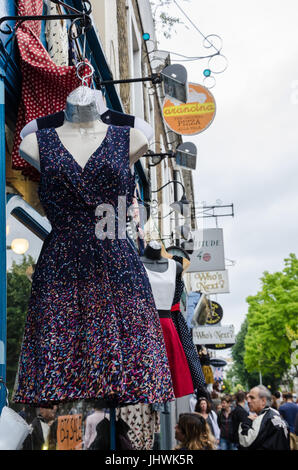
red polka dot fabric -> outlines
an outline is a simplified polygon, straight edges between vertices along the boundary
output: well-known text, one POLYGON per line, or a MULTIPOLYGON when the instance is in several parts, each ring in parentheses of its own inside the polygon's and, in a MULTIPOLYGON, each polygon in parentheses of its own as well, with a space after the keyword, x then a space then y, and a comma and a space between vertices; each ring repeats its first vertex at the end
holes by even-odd
MULTIPOLYGON (((75 66, 57 66, 52 60, 40 40, 41 25, 41 21, 25 21, 18 29, 16 34, 20 55, 20 64, 22 75, 22 90, 21 101, 19 107, 12 156, 12 169, 21 170, 24 175, 35 181, 39 180, 39 173, 23 159, 19 156, 19 148, 21 140, 20 133, 23 127, 30 121, 39 117, 48 115, 64 109, 67 97, 70 92, 81 84, 80 80, 76 77, 76 70, 75 66)), ((19 0, 18 5, 18 15, 42 15, 43 7, 43 0, 19 0)))

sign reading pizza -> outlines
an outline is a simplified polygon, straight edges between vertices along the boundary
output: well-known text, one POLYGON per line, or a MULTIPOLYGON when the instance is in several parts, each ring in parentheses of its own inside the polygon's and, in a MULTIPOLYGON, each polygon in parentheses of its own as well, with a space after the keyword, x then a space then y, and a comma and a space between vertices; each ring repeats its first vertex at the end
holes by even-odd
POLYGON ((176 101, 172 98, 166 97, 163 106, 163 118, 169 128, 176 133, 182 135, 195 135, 200 133, 207 129, 212 122, 215 116, 216 108, 215 100, 213 96, 207 88, 199 84, 193 83, 189 83, 189 96, 187 104, 176 101))

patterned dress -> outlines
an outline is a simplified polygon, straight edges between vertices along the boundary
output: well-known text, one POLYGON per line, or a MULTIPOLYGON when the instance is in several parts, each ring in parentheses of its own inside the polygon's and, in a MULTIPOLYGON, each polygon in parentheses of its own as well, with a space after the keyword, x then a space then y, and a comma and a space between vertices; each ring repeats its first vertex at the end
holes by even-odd
MULTIPOLYGON (((184 317, 180 311, 180 301, 184 288, 184 282, 182 278, 182 272, 176 276, 176 286, 172 309, 172 319, 179 336, 183 348, 185 353, 189 368, 192 378, 194 389, 200 388, 205 386, 205 378, 202 369, 200 359, 192 339, 192 335, 184 317)), ((183 265, 183 258, 174 254, 173 259, 183 265)))
POLYGON ((160 323, 146 271, 129 239, 118 237, 117 216, 115 222, 115 238, 98 239, 95 228, 99 222, 96 213, 97 206, 103 203, 111 205, 118 214, 118 197, 122 195, 128 207, 132 203, 135 181, 129 166, 129 143, 130 127, 109 126, 104 140, 82 168, 63 145, 55 129, 43 129, 36 133, 39 145, 41 178, 38 195, 53 229, 45 241, 35 269, 15 392, 14 402, 46 406, 54 403, 87 399, 105 399, 111 407, 125 404, 165 402, 174 399, 171 377, 160 323))

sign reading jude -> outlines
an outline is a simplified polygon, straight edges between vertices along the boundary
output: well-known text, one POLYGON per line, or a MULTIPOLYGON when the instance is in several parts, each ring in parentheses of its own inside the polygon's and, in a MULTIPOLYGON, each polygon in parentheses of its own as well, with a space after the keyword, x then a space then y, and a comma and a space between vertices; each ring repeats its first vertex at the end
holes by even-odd
POLYGON ((186 272, 195 272, 220 271, 224 271, 225 269, 224 247, 223 242, 223 230, 219 228, 210 228, 212 229, 198 230, 193 232, 194 242, 194 250, 190 259, 190 265, 186 272))

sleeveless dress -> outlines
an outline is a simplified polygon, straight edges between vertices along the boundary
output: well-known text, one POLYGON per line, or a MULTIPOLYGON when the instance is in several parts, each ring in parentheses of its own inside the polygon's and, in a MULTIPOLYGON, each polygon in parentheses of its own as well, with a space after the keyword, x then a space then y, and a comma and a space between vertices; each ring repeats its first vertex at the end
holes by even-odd
POLYGON ((13 400, 17 403, 48 406, 55 403, 78 400, 103 399, 111 406, 119 406, 124 404, 165 402, 174 399, 171 377, 161 328, 148 277, 136 251, 125 234, 126 211, 124 215, 124 234, 118 233, 120 212, 118 208, 119 197, 125 200, 128 208, 132 201, 136 181, 129 168, 129 147, 130 127, 109 126, 104 139, 83 169, 63 145, 55 129, 44 129, 36 132, 39 146, 41 175, 39 190, 39 197, 53 229, 45 240, 33 276, 31 294, 13 400), (115 211, 115 237, 98 237, 95 230, 104 218, 95 209, 101 204, 109 204, 115 211))
POLYGON ((174 260, 168 258, 168 269, 164 272, 158 272, 150 270, 145 267, 147 272, 152 289, 154 298, 158 311, 162 328, 165 345, 170 368, 175 396, 177 398, 192 394, 194 390, 192 379, 186 356, 176 329, 173 322, 171 312, 171 307, 175 292, 176 282, 176 264, 174 260))

